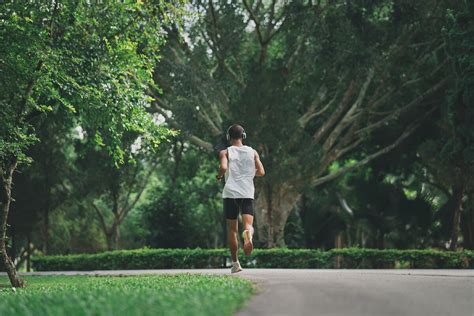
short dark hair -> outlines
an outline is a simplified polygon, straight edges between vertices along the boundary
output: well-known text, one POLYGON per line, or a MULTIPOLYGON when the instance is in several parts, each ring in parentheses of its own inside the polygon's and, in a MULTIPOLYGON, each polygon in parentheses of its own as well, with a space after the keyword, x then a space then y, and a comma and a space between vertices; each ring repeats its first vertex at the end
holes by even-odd
POLYGON ((228 134, 229 132, 230 139, 238 139, 243 138, 244 129, 241 125, 235 124, 233 124, 229 129, 228 134))

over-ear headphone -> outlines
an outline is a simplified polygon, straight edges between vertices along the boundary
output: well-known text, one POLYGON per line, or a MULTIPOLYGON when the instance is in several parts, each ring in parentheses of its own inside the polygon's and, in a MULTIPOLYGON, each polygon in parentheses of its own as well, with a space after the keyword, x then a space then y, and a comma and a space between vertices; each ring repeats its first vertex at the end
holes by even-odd
MULTIPOLYGON (((229 135, 230 128, 234 125, 230 125, 232 126, 229 126, 226 132, 226 137, 227 141, 230 141, 230 133, 229 135)), ((243 130, 242 135, 242 139, 246 139, 246 133, 244 129, 243 130)))

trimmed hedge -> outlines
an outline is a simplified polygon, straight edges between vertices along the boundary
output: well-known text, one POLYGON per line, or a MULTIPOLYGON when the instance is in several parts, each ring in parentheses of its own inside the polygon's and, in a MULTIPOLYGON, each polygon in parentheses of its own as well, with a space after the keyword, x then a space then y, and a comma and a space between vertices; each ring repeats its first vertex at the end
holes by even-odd
MULTIPOLYGON (((474 268, 474 251, 453 252, 433 250, 403 250, 387 249, 383 250, 354 248, 338 249, 327 251, 308 249, 290 249, 277 248, 273 249, 256 249, 249 258, 240 253, 239 258, 244 267, 263 268, 339 268, 362 269, 397 268, 474 268)), ((41 256, 32 258, 33 268, 37 271, 58 271, 77 270, 81 271, 96 270, 143 269, 183 269, 206 268, 222 268, 228 255, 228 250, 224 249, 146 249, 113 251, 96 254, 85 254, 61 256, 41 256)))
POLYGON ((459 252, 432 250, 408 250, 386 249, 387 250, 371 249, 345 248, 347 249, 334 249, 330 251, 334 259, 341 258, 341 263, 340 268, 360 268, 364 269, 385 268, 409 268, 432 269, 447 269, 470 268, 474 268, 474 251, 467 250, 459 252))

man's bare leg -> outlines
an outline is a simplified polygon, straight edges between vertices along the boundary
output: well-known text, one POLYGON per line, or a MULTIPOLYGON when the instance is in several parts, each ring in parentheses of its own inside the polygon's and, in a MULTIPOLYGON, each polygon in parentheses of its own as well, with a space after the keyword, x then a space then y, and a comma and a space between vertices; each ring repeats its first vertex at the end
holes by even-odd
POLYGON ((252 240, 254 232, 253 223, 253 216, 248 214, 242 214, 242 218, 244 229, 243 233, 244 247, 244 252, 248 257, 251 253, 253 249, 253 244, 252 240))
POLYGON ((241 271, 240 264, 238 261, 238 241, 237 237, 238 231, 238 220, 231 220, 227 219, 228 242, 233 266, 231 271, 233 273, 241 271))

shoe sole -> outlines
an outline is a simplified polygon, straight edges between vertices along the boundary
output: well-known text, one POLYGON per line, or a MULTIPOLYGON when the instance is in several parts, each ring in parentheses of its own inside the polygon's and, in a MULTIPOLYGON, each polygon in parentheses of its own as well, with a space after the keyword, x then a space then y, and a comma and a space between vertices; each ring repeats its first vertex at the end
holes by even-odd
POLYGON ((253 245, 250 233, 250 231, 246 230, 242 233, 242 236, 244 240, 244 244, 243 249, 246 256, 250 256, 250 255, 253 250, 253 245))
POLYGON ((242 269, 237 270, 239 271, 231 271, 231 275, 232 274, 238 273, 244 270, 242 269))

